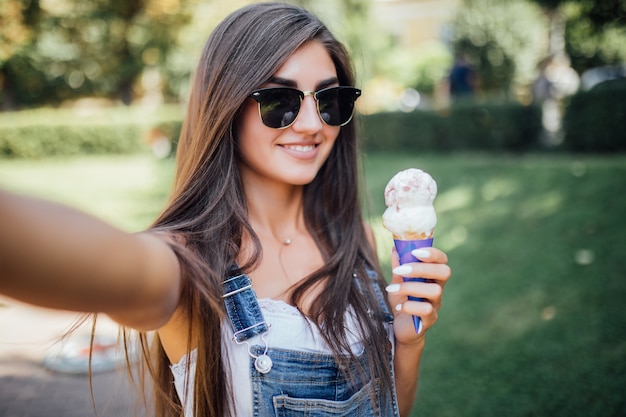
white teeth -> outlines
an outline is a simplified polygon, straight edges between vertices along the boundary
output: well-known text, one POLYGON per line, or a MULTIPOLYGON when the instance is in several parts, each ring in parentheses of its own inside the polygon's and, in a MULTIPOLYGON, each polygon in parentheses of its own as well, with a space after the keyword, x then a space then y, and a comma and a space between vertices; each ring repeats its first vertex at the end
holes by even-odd
POLYGON ((314 148, 315 150, 315 145, 299 146, 301 145, 287 145, 284 147, 300 152, 308 152, 313 150, 314 148))

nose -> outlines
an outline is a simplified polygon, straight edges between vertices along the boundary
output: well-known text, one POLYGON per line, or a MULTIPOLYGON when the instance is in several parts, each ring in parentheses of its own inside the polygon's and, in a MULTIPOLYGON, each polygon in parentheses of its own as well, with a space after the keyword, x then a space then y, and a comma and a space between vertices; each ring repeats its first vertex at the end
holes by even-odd
POLYGON ((319 115, 317 107, 317 102, 311 94, 306 94, 302 101, 298 115, 293 125, 294 130, 310 133, 316 132, 322 129, 323 123, 319 115))

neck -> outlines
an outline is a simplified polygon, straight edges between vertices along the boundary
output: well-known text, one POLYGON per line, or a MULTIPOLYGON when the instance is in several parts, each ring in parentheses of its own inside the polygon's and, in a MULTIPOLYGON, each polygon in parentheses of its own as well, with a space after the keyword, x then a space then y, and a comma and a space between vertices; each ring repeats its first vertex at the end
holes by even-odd
POLYGON ((284 243, 286 239, 294 240, 298 234, 307 233, 304 221, 302 186, 282 186, 268 187, 254 186, 244 188, 246 196, 249 220, 256 233, 284 243))

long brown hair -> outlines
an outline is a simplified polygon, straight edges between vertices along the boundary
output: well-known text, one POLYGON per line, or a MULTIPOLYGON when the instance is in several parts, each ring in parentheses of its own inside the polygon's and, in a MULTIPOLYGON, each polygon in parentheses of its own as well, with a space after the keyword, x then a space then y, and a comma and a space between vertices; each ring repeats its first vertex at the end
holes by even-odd
MULTIPOLYGON (((314 15, 299 7, 278 3, 259 3, 242 8, 229 16, 215 29, 205 45, 192 85, 187 112, 177 150, 177 166, 175 182, 169 203, 152 227, 177 237, 182 244, 173 244, 182 264, 184 284, 181 306, 192 324, 188 341, 197 340, 197 358, 194 395, 196 416, 221 417, 233 411, 226 360, 222 357, 221 328, 224 319, 221 284, 225 273, 238 257, 244 233, 252 237, 254 254, 241 268, 245 271, 253 269, 261 254, 261 244, 249 222, 237 161, 236 120, 248 95, 269 80, 285 60, 305 43, 314 40, 325 47, 334 62, 340 85, 354 85, 354 75, 346 49, 314 15)), ((361 328, 371 372, 383 381, 389 395, 393 386, 388 363, 389 351, 379 347, 387 345, 387 334, 380 320, 372 320, 372 313, 381 313, 372 290, 367 268, 379 272, 373 248, 368 242, 362 217, 359 192, 359 155, 354 121, 343 127, 327 160, 314 180, 303 188, 306 226, 317 243, 325 262, 324 267, 307 277, 293 293, 292 300, 296 305, 309 287, 322 280, 325 289, 314 302, 308 314, 317 325, 340 363, 350 350, 345 331, 345 312, 352 307, 361 328)), ((171 383, 167 360, 157 338, 155 368, 158 417, 181 415, 181 407, 171 383)))

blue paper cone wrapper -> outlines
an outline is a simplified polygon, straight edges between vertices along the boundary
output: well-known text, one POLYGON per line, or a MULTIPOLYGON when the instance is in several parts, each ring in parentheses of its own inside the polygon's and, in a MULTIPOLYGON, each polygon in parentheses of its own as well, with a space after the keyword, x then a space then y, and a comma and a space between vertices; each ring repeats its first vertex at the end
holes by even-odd
MULTIPOLYGON (((415 249, 427 247, 432 247, 433 242, 433 238, 417 240, 394 240, 396 250, 399 256, 400 264, 403 264, 413 262, 419 262, 421 261, 412 255, 411 251, 415 249)), ((420 333, 422 329, 422 322, 419 316, 413 316, 413 320, 416 333, 420 333)), ((427 281, 423 278, 403 277, 404 281, 427 281)), ((409 300, 422 301, 425 299, 409 296, 409 300)))

